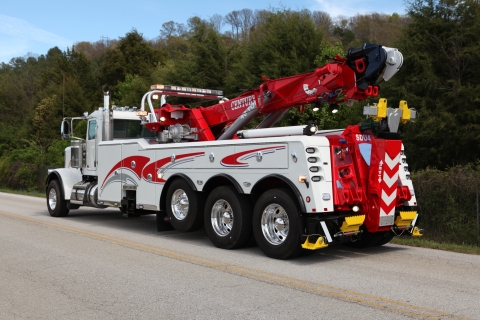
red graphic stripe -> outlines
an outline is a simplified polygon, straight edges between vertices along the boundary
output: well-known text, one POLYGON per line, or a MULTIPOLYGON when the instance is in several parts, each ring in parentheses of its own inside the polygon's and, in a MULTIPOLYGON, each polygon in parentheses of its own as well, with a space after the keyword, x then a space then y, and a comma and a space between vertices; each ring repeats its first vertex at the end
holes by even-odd
POLYGON ((250 154, 261 151, 270 150, 283 149, 286 147, 282 146, 276 146, 272 147, 260 148, 257 149, 249 150, 236 153, 225 157, 221 160, 221 164, 224 166, 231 167, 246 167, 250 165, 246 162, 240 162, 239 159, 240 158, 245 155, 250 154))
POLYGON ((135 173, 135 174, 139 180, 140 179, 141 173, 146 164, 150 161, 150 158, 143 156, 131 156, 123 159, 113 166, 106 176, 102 184, 101 188, 103 188, 103 186, 108 177, 116 170, 121 168, 125 168, 130 170, 135 173), (132 168, 131 163, 133 161, 135 161, 135 168, 132 168))
MULTIPOLYGON (((148 181, 148 177, 147 179, 148 174, 152 174, 152 179, 151 181, 155 183, 165 183, 166 181, 163 177, 159 179, 156 170, 160 169, 167 165, 167 164, 171 163, 171 157, 165 157, 149 164, 145 167, 142 173, 142 178, 148 181)), ((175 160, 176 161, 190 157, 194 157, 201 156, 205 155, 205 152, 194 152, 196 153, 191 153, 179 155, 176 155, 175 160)))

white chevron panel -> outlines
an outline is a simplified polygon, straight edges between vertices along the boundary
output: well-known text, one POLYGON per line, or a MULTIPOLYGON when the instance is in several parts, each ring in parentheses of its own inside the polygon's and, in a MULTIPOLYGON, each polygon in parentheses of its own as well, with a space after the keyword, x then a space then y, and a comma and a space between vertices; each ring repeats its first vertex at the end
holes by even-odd
POLYGON ((380 212, 380 216, 386 216, 394 214, 394 212, 395 208, 393 208, 389 211, 391 212, 386 213, 381 207, 380 212))
POLYGON ((386 190, 382 190, 382 194, 381 198, 385 204, 385 205, 389 206, 396 198, 396 189, 394 189, 391 195, 387 195, 385 191, 386 190))
POLYGON ((392 169, 396 166, 398 166, 399 160, 399 155, 401 154, 396 155, 393 159, 389 157, 389 156, 386 152, 385 154, 385 161, 388 166, 392 169))
POLYGON ((398 181, 398 171, 394 173, 394 175, 390 178, 386 172, 387 171, 384 171, 383 178, 383 180, 387 185, 390 189, 392 186, 392 185, 398 181))

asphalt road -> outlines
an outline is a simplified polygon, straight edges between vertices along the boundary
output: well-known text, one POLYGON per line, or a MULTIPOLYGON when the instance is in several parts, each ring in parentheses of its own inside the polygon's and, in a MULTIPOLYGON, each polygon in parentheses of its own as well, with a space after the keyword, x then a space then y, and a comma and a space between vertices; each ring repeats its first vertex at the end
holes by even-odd
POLYGON ((0 319, 289 319, 412 319, 419 318, 442 319, 480 319, 480 256, 392 245, 361 250, 354 250, 339 246, 323 249, 310 256, 287 261, 275 260, 265 257, 257 247, 229 251, 215 248, 208 240, 204 230, 193 233, 184 234, 173 231, 157 233, 154 215, 137 218, 125 218, 118 210, 83 208, 71 211, 69 217, 52 219, 47 212, 45 199, 0 193, 0 319))

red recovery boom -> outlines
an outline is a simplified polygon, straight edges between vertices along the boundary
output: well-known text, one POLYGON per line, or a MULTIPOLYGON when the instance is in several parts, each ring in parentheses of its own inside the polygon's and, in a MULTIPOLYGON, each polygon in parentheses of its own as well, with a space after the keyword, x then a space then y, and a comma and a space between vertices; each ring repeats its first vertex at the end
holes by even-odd
MULTIPOLYGON (((334 104, 350 100, 362 101, 371 96, 377 96, 379 91, 377 80, 382 74, 384 80, 388 81, 399 69, 404 61, 400 52, 396 49, 373 44, 364 44, 360 49, 349 49, 344 58, 338 56, 331 62, 311 72, 272 80, 263 78, 264 82, 256 89, 248 91, 233 99, 229 100, 223 97, 223 92, 218 90, 200 89, 183 87, 159 85, 153 85, 150 92, 145 95, 142 101, 142 111, 144 107, 144 100, 155 94, 160 94, 168 96, 179 96, 195 98, 220 99, 220 103, 208 107, 188 108, 184 106, 173 106, 167 103, 163 104, 160 109, 155 109, 153 121, 145 124, 151 132, 170 132, 171 136, 180 137, 192 140, 206 141, 231 139, 240 130, 254 117, 262 115, 268 115, 257 128, 269 128, 289 109, 297 106, 302 107, 310 103, 313 109, 324 104, 334 104)), ((150 108, 154 110, 149 100, 150 108)))

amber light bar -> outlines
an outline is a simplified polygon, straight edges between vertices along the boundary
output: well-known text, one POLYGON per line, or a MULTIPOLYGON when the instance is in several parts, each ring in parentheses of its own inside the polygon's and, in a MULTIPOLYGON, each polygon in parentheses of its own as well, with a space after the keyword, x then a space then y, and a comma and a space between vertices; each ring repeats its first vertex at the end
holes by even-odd
POLYGON ((223 91, 219 90, 208 89, 196 88, 188 87, 176 86, 168 85, 154 84, 156 85, 151 85, 150 89, 152 90, 171 91, 169 92, 183 93, 186 95, 198 96, 209 95, 219 96, 223 96, 223 91))

